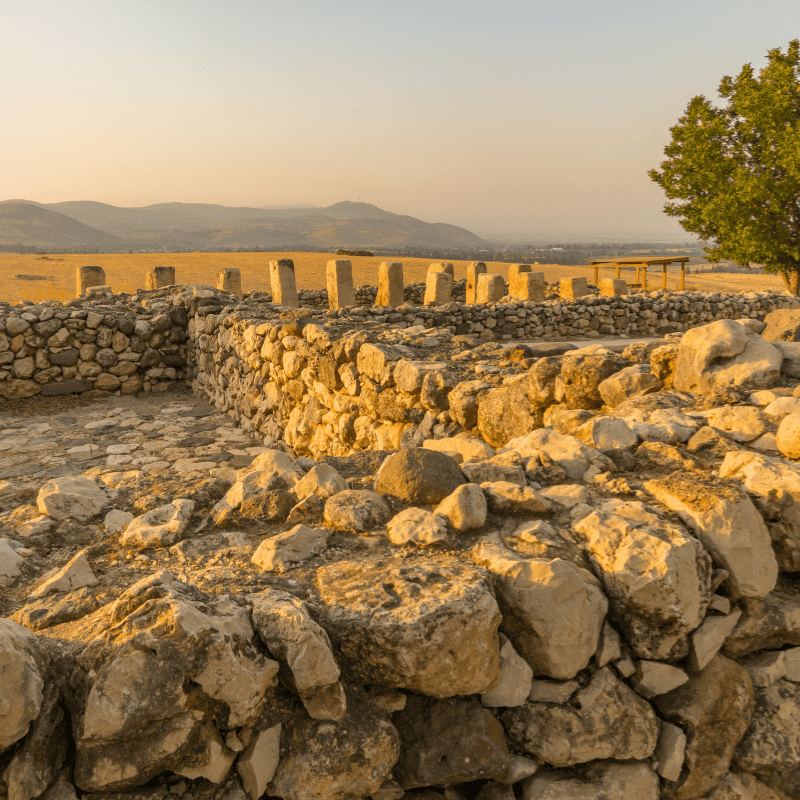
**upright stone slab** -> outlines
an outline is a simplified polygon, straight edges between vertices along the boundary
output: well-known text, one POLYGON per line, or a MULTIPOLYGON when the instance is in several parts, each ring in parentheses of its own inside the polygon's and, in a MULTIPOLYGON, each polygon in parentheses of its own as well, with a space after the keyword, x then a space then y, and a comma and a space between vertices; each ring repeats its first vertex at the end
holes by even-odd
POLYGON ((349 260, 340 259, 327 261, 326 271, 329 306, 333 310, 355 306, 355 294, 353 286, 352 265, 349 260))
POLYGON ((467 266, 466 301, 468 305, 476 302, 476 297, 477 283, 479 275, 487 273, 487 267, 485 262, 470 262, 467 266))
POLYGON ((165 287, 175 285, 175 268, 170 266, 154 266, 149 269, 146 278, 146 290, 153 290, 165 287))
POLYGON ((566 299, 572 299, 581 297, 588 294, 588 285, 586 277, 577 277, 573 278, 564 278, 559 281, 559 297, 566 299))
POLYGON ((490 273, 479 275, 477 284, 476 299, 476 303, 495 303, 500 301, 505 295, 505 283, 502 275, 490 273))
POLYGON ((601 296, 623 296, 628 294, 628 285, 626 281, 622 279, 610 278, 601 278, 599 287, 601 296))
POLYGON ((218 271, 217 278, 217 289, 222 290, 241 297, 242 293, 241 273, 239 268, 223 268, 218 271))
POLYGON ((294 308, 300 307, 296 287, 294 263, 292 259, 270 260, 270 279, 273 302, 285 307, 294 308))
POLYGON ((429 306, 436 306, 445 304, 451 301, 453 281, 453 277, 447 272, 443 271, 439 272, 429 271, 426 277, 426 286, 424 300, 424 305, 429 306))
POLYGON ((509 286, 513 280, 521 273, 531 273, 532 271, 531 265, 525 264, 513 264, 509 267, 508 278, 509 286))
POLYGON ((447 273, 454 279, 454 265, 450 262, 434 262, 429 265, 428 272, 438 273, 443 272, 447 273))
POLYGON ((545 286, 543 273, 524 272, 520 272, 510 278, 509 285, 509 295, 515 298, 528 301, 543 302, 545 299, 545 286))
POLYGON ((379 274, 378 293, 376 298, 375 305, 381 307, 396 307, 404 303, 403 268, 401 262, 382 262, 379 267, 379 274))
POLYGON ((87 292, 88 288, 94 286, 101 286, 106 284, 106 277, 103 268, 99 266, 79 266, 76 271, 76 296, 80 297, 87 292))

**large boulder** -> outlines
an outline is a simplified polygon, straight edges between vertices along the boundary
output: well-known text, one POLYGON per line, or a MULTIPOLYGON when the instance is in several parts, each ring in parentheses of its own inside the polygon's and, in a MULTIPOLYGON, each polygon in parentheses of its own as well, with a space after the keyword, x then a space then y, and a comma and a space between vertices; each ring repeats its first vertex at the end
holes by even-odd
POLYGON ((560 374, 562 358, 558 357, 544 357, 537 360, 529 369, 525 381, 525 388, 529 401, 534 408, 546 409, 555 403, 555 391, 556 379, 560 374))
POLYGON ((478 418, 478 428, 482 437, 492 446, 498 448, 503 446, 510 440, 542 426, 542 409, 531 405, 523 385, 519 384, 511 386, 504 386, 487 392, 479 399, 478 418))
POLYGON ((747 672, 736 663, 717 654, 702 671, 692 676, 688 682, 670 692, 654 698, 653 702, 664 719, 678 726, 685 732, 687 739, 683 769, 677 781, 665 780, 662 790, 664 800, 694 800, 701 797, 719 783, 728 771, 736 748, 750 722, 753 712, 753 688, 747 672))
POLYGON ((613 408, 618 406, 631 397, 638 397, 656 391, 662 387, 662 383, 652 372, 648 364, 636 364, 622 369, 608 377, 598 385, 598 391, 605 405, 613 408))
POLYGON ((769 534, 763 519, 746 493, 733 484, 714 481, 697 473, 676 472, 666 478, 647 482, 644 487, 658 500, 670 509, 676 511, 682 519, 696 534, 718 565, 729 572, 730 587, 737 596, 750 597, 763 597, 775 587, 778 574, 778 566, 769 534))
POLYGON ((800 466, 787 462, 783 459, 773 458, 749 451, 735 451, 727 454, 720 467, 719 473, 722 478, 741 480, 750 494, 763 499, 759 504, 761 512, 765 516, 779 567, 783 571, 800 571, 800 466))
POLYGON ((400 557, 370 561, 343 561, 323 567, 317 572, 316 583, 320 595, 323 624, 342 654, 346 670, 355 681, 395 688, 404 688, 435 697, 446 697, 486 692, 500 679, 498 631, 500 613, 483 573, 479 570, 459 563, 428 559, 408 561, 400 557))
POLYGON ((785 342, 800 342, 800 309, 777 309, 767 314, 764 320, 765 327, 761 334, 764 339, 770 342, 780 341, 785 342))
POLYGON ((431 699, 413 695, 408 698, 405 709, 394 716, 394 722, 400 734, 402 743, 401 756, 395 769, 396 780, 406 789, 429 786, 441 786, 489 778, 502 779, 511 761, 502 726, 490 711, 472 699, 461 698, 431 699))
POLYGON ((570 679, 587 666, 597 647, 608 604, 597 579, 586 570, 560 558, 545 559, 525 558, 498 543, 487 541, 478 545, 472 552, 472 559, 488 570, 492 578, 503 617, 502 628, 515 647, 536 673, 559 679, 570 679))
POLYGON ((682 336, 678 352, 674 382, 674 388, 680 391, 708 393, 717 388, 732 386, 752 388, 767 388, 774 385, 779 379, 783 357, 779 350, 759 335, 737 322, 730 320, 720 320, 707 325, 692 329, 682 336))
POLYGON ((641 502, 610 500, 574 525, 574 530, 584 538, 595 573, 601 581, 610 602, 611 614, 625 633, 632 648, 638 657, 648 659, 666 659, 687 654, 686 636, 702 623, 711 595, 711 560, 701 544, 679 527, 662 519, 641 502))
POLYGON ((563 767, 586 763, 597 759, 640 760, 647 758, 654 752, 659 736, 659 722, 650 705, 617 678, 608 666, 596 672, 587 686, 579 691, 564 705, 541 702, 532 702, 503 712, 501 718, 509 739, 514 746, 553 766, 563 767))
POLYGON ((460 382, 448 395, 448 401, 452 418, 466 430, 474 429, 478 422, 478 399, 481 393, 491 388, 491 385, 484 381, 478 380, 460 382))
POLYGON ((247 611, 225 595, 205 596, 198 589, 175 580, 171 573, 163 571, 144 578, 121 594, 114 603, 96 613, 94 636, 77 659, 85 678, 74 688, 73 715, 75 734, 75 784, 85 792, 113 791, 139 786, 166 770, 219 783, 229 771, 236 754, 224 743, 227 732, 255 722, 264 704, 266 689, 274 684, 279 665, 264 656, 253 644, 254 635, 247 611))
POLYGON ((456 461, 443 453, 421 448, 404 448, 386 458, 375 476, 375 491, 381 494, 395 496, 408 502, 429 505, 437 504, 450 494, 460 485, 467 483, 456 461))
POLYGON ((782 582, 775 590, 762 599, 743 601, 744 612, 740 618, 737 625, 724 644, 723 653, 732 658, 737 658, 762 650, 773 650, 789 645, 795 646, 800 645, 800 591, 790 581, 782 582))
POLYGON ((599 389, 601 383, 617 372, 628 366, 628 362, 622 358, 610 354, 582 354, 565 356, 562 363, 560 376, 563 386, 565 403, 572 409, 589 409, 600 408, 604 401, 599 389))

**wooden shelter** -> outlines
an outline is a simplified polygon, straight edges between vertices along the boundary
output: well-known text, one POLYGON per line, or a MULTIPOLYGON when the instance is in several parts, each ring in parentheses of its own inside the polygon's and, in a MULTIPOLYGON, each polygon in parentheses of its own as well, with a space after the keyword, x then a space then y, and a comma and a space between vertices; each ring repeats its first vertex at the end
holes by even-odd
POLYGON ((645 289, 647 288, 647 268, 651 265, 662 265, 662 289, 667 290, 667 267, 673 263, 680 263, 681 274, 680 279, 680 291, 685 290, 685 273, 686 263, 691 259, 687 256, 678 257, 631 257, 591 260, 590 264, 594 269, 594 284, 599 286, 599 269, 604 265, 615 267, 616 272, 615 277, 620 278, 621 266, 636 266, 636 284, 645 289))

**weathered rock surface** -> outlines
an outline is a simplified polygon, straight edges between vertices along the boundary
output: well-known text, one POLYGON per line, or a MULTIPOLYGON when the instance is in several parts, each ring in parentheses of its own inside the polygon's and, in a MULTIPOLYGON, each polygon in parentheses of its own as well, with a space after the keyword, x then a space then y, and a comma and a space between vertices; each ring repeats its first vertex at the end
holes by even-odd
POLYGON ((658 777, 646 762, 618 762, 608 761, 595 763, 583 769, 576 775, 575 771, 544 769, 537 772, 535 776, 523 782, 522 800, 634 800, 659 800, 659 786, 658 777))
POLYGON ((168 546, 175 543, 186 529, 194 509, 195 504, 193 500, 183 499, 178 499, 169 504, 147 512, 130 522, 121 537, 121 542, 127 545, 140 548, 158 548, 168 546))
POLYGON ((421 448, 405 448, 391 455, 384 461, 375 477, 375 491, 381 494, 393 495, 410 503, 433 505, 438 503, 454 491, 458 486, 467 482, 455 461, 445 454, 421 448))
POLYGON ((39 512, 57 520, 63 520, 69 518, 80 520, 85 520, 101 512, 108 501, 106 493, 92 480, 84 477, 60 477, 49 481, 41 487, 37 500, 37 505, 39 512))
POLYGON ((418 508, 408 508, 395 515, 387 524, 389 540, 396 545, 415 544, 424 546, 445 540, 447 536, 447 528, 445 519, 437 513, 418 508))
POLYGON ((490 691, 499 679, 499 649, 497 631, 500 620, 499 610, 481 571, 461 564, 423 559, 407 562, 402 557, 363 562, 345 561, 323 567, 318 571, 316 581, 322 604, 323 624, 344 658, 349 674, 359 681, 390 687, 405 688, 435 697, 447 697, 490 691))
POLYGON ((744 611, 736 627, 725 643, 724 650, 725 654, 732 658, 739 658, 755 651, 777 649, 787 645, 800 645, 800 592, 790 583, 782 582, 775 590, 762 599, 748 600, 743 603, 744 611))
POLYGON ((388 505, 381 495, 368 490, 346 490, 336 494, 326 501, 324 509, 324 519, 326 524, 335 530, 351 531, 355 533, 378 528, 387 522, 391 515, 391 511, 388 505))
POLYGON ((474 483, 469 483, 458 487, 454 492, 441 501, 434 511, 435 514, 446 517, 456 531, 462 532, 482 528, 486 521, 488 507, 486 497, 481 487, 474 483))

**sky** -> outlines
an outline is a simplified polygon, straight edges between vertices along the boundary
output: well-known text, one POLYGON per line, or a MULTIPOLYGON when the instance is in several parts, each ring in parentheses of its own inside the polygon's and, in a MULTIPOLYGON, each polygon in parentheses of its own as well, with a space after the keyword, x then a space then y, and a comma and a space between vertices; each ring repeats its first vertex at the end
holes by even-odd
POLYGON ((177 201, 243 206, 307 204, 323 206, 344 200, 368 202, 393 212, 463 226, 483 236, 509 240, 691 239, 663 210, 664 194, 646 173, 659 166, 673 126, 694 94, 715 97, 722 76, 738 74, 744 64, 765 65, 767 51, 800 36, 800 4, 795 0, 673 0, 664 4, 629 0, 563 0, 559 2, 492 0, 318 1, 90 0, 2 0, 0 151, 0 199, 22 198, 43 203, 88 199, 125 207, 177 201))

